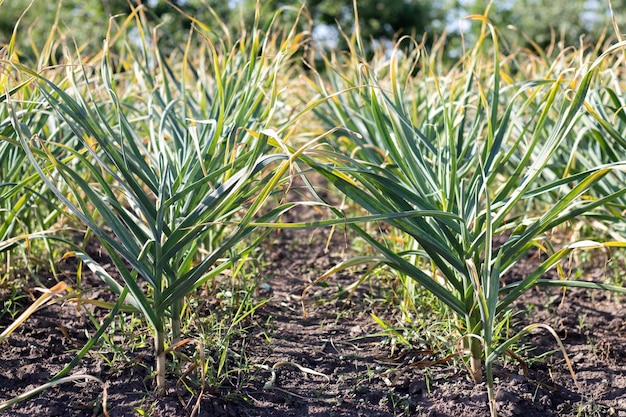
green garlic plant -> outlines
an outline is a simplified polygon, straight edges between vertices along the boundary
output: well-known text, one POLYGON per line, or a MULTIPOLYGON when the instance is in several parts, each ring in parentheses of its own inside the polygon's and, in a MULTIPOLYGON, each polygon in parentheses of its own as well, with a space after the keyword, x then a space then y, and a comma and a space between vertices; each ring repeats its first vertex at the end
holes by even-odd
MULTIPOLYGON (((154 337, 156 387, 161 390, 166 386, 166 354, 181 338, 181 315, 187 295, 231 266, 241 257, 256 248, 264 235, 255 223, 272 223, 290 205, 265 206, 282 182, 294 157, 273 151, 282 148, 275 134, 270 133, 276 109, 281 103, 276 78, 298 48, 301 37, 292 30, 283 33, 270 25, 264 33, 256 26, 233 41, 230 33, 218 35, 199 22, 185 50, 175 51, 167 59, 161 54, 156 29, 151 36, 141 7, 126 20, 115 40, 109 36, 101 56, 100 77, 96 77, 88 65, 67 65, 66 80, 54 83, 34 71, 13 64, 18 70, 32 78, 45 98, 47 108, 60 122, 58 131, 27 123, 16 99, 11 100, 13 126, 19 134, 19 143, 47 187, 99 239, 122 278, 122 283, 83 252, 74 253, 120 297, 108 319, 110 323, 123 301, 143 315, 154 337), (125 27, 134 20, 137 37, 125 27)), ((90 343, 103 332, 104 324, 90 343)), ((67 367, 57 377, 70 371, 67 367)))
MULTIPOLYGON (((594 88, 590 92, 586 105, 588 112, 588 126, 587 135, 575 144, 575 151, 567 166, 572 170, 583 170, 593 165, 610 164, 623 160, 626 147, 626 139, 623 134, 626 127, 626 95, 622 89, 623 82, 618 71, 612 71, 610 67, 601 72, 602 81, 594 88)), ((624 217, 626 210, 626 196, 621 196, 600 208, 590 220, 591 227, 599 229, 616 240, 626 240, 626 224, 624 217)), ((619 172, 594 186, 594 196, 599 196, 618 192, 623 189, 626 178, 626 173, 619 172)), ((622 64, 624 56, 622 52, 614 64, 615 68, 622 64)))
MULTIPOLYGON (((31 268, 32 261, 31 250, 35 252, 39 247, 33 244, 35 240, 41 240, 45 250, 50 256, 48 265, 54 273, 55 267, 52 258, 53 248, 50 240, 60 238, 59 233, 62 228, 61 210, 56 203, 52 194, 41 182, 37 174, 30 164, 23 150, 18 147, 18 136, 11 121, 9 109, 6 104, 10 97, 19 96, 25 104, 19 116, 30 125, 40 127, 53 125, 54 121, 49 118, 49 113, 41 107, 41 94, 29 84, 29 77, 21 77, 0 62, 0 88, 3 93, 0 97, 0 159, 0 252, 4 269, 2 273, 8 273, 17 266, 31 268), (15 254, 21 254, 21 262, 15 254)), ((18 52, 15 47, 18 24, 8 44, 0 50, 0 60, 7 62, 18 62, 18 52)), ((45 65, 51 49, 52 35, 46 42, 39 65, 45 65)))
POLYGON ((578 69, 566 69, 555 77, 514 83, 498 50, 498 37, 483 15, 474 17, 483 21, 483 30, 475 45, 448 74, 439 75, 437 65, 419 45, 402 51, 398 48, 367 61, 357 34, 346 59, 327 58, 327 83, 321 75, 313 84, 319 96, 329 98, 314 110, 328 127, 343 126, 349 132, 328 145, 342 143, 343 149, 306 154, 307 162, 345 195, 372 215, 388 215, 387 223, 407 235, 409 246, 400 248, 357 225, 350 226, 380 254, 369 261, 382 262, 430 291, 455 314, 469 360, 472 377, 478 383, 486 377, 491 413, 496 414, 492 368, 494 361, 530 330, 544 325, 531 325, 507 340, 501 340, 504 318, 511 305, 527 290, 537 285, 605 289, 626 292, 624 288, 567 279, 547 279, 542 276, 574 250, 625 245, 621 242, 577 241, 554 250, 547 237, 547 233, 625 195, 626 189, 613 189, 592 199, 585 198, 591 187, 626 167, 624 160, 589 167, 582 171, 546 180, 547 168, 581 126, 581 109, 600 62, 624 44, 615 45, 596 60, 578 69), (548 255, 534 271, 519 281, 503 284, 502 276, 536 247, 548 255), (425 259, 432 267, 429 271, 417 268, 416 258, 425 259))

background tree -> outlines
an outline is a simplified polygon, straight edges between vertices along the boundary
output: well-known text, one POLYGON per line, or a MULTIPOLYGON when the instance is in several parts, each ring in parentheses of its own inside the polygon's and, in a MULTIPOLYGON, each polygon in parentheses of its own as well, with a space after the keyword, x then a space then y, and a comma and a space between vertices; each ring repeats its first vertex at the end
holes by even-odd
POLYGON ((127 13, 130 9, 127 0, 64 0, 62 3, 36 0, 31 4, 31 0, 10 0, 0 5, 0 44, 5 44, 9 42, 17 21, 24 14, 19 27, 17 46, 21 55, 27 57, 35 57, 53 29, 54 23, 58 15, 58 27, 63 33, 67 33, 74 37, 79 45, 91 43, 96 43, 100 46, 107 29, 109 16, 121 13, 127 13))
MULTIPOLYGON (((36 0, 22 20, 18 46, 24 55, 34 55, 32 48, 39 49, 52 29, 58 11, 60 29, 67 29, 80 46, 91 42, 97 48, 106 34, 109 16, 129 13, 130 7, 127 0, 65 0, 61 3, 36 0)), ((391 39, 396 33, 420 35, 441 26, 445 7, 437 6, 422 0, 388 2, 381 0, 359 0, 358 5, 363 39, 391 39)), ((261 2, 261 19, 267 21, 279 7, 288 7, 297 10, 305 3, 314 24, 328 27, 334 32, 338 24, 346 33, 351 33, 354 20, 352 0, 268 0, 261 2)), ((221 0, 173 0, 169 2, 200 21, 211 21, 210 7, 225 23, 238 24, 241 18, 250 23, 254 18, 256 0, 225 1, 221 0)), ((165 0, 143 1, 149 10, 148 16, 164 22, 164 28, 176 36, 185 36, 190 24, 189 20, 183 16, 165 0)), ((0 15, 0 43, 7 43, 19 17, 29 5, 30 0, 10 0, 11 6, 3 5, 0 15)), ((286 19, 295 18, 295 13, 286 13, 286 19)), ((341 37, 335 32, 336 39, 341 45, 341 37)), ((136 5, 138 0, 132 0, 136 5)))
MULTIPOLYGON (((609 0, 518 0, 514 1, 499 1, 494 3, 489 14, 490 19, 510 41, 518 41, 525 44, 529 43, 526 39, 530 39, 544 49, 553 41, 562 42, 566 45, 579 45, 581 35, 586 43, 596 43, 602 36, 603 31, 607 30, 609 36, 614 35, 610 13, 609 0)), ((626 28, 626 0, 611 0, 612 6, 616 21, 622 29, 626 28)), ((487 0, 474 1, 470 9, 474 12, 483 12, 488 4, 487 0)))

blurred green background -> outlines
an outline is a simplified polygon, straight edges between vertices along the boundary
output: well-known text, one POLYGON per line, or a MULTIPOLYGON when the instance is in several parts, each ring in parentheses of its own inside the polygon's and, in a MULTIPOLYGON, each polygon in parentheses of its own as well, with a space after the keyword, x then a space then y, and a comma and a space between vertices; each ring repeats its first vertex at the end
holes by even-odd
MULTIPOLYGON (((492 3, 489 17, 507 41, 530 44, 529 38, 542 47, 548 46, 553 39, 578 46, 582 35, 587 43, 597 43, 605 29, 614 34, 608 0, 503 0, 492 3)), ((47 37, 57 17, 60 32, 70 33, 78 45, 90 45, 99 48, 107 30, 110 16, 128 13, 137 0, 103 0, 65 0, 61 3, 44 0, 12 0, 5 0, 0 7, 0 43, 6 44, 20 15, 31 5, 21 21, 17 44, 24 59, 35 55, 47 37)), ((463 17, 477 13, 483 13, 488 4, 487 0, 444 0, 437 2, 422 0, 357 0, 363 38, 379 42, 389 41, 403 34, 413 35, 420 41, 424 33, 428 33, 427 42, 431 42, 444 31, 448 33, 449 50, 453 51, 461 45, 461 30, 470 40, 477 25, 471 25, 463 17)), ((256 0, 147 0, 143 3, 149 10, 148 17, 162 23, 162 27, 179 40, 185 38, 191 22, 171 5, 178 7, 203 22, 215 21, 211 16, 211 7, 226 24, 237 24, 242 20, 248 23, 254 19, 256 0)), ((300 6, 306 2, 314 38, 326 47, 341 48, 345 43, 336 27, 349 34, 354 22, 352 0, 261 0, 261 20, 268 20, 278 8, 284 8, 283 19, 294 19, 300 6)), ((626 0, 611 0, 617 24, 626 27, 626 0)))

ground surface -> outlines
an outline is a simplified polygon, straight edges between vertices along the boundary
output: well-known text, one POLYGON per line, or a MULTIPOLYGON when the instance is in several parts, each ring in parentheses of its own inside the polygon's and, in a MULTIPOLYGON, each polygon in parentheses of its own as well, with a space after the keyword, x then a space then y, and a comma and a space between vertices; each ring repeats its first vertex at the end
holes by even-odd
MULTIPOLYGON (((238 345, 239 352, 246 355, 247 371, 223 390, 206 391, 199 402, 171 378, 172 390, 165 396, 153 396, 149 371, 152 358, 148 348, 129 353, 127 361, 108 366, 103 356, 93 352, 79 364, 74 373, 84 372, 98 377, 107 383, 107 408, 110 416, 150 415, 157 416, 189 416, 194 410, 198 416, 488 416, 486 386, 472 384, 461 361, 445 360, 436 345, 410 350, 397 348, 392 352, 389 342, 370 315, 371 311, 391 321, 393 315, 383 303, 376 303, 375 284, 364 284, 349 298, 332 300, 339 284, 345 286, 357 279, 347 274, 330 277, 328 288, 316 287, 304 299, 308 315, 303 317, 301 297, 304 288, 321 272, 334 265, 349 251, 345 237, 338 232, 327 249, 324 235, 310 237, 311 232, 282 231, 274 234, 264 249, 269 262, 263 269, 266 280, 256 294, 259 299, 269 298, 269 302, 259 308, 247 333, 245 350, 238 345), (428 361, 442 363, 424 367, 428 361), (298 365, 316 373, 302 371, 298 365)), ((502 416, 626 416, 626 329, 624 304, 611 295, 570 290, 563 298, 561 293, 532 290, 515 306, 526 313, 519 316, 517 327, 530 323, 550 324, 562 339, 574 366, 580 390, 576 386, 560 353, 556 352, 539 361, 531 361, 525 376, 514 360, 501 361, 496 370, 498 407, 502 416)), ((0 347, 0 401, 46 382, 69 361, 86 340, 85 330, 94 331, 87 315, 78 313, 74 304, 48 306, 39 311, 0 347)), ((6 411, 6 416, 83 416, 102 415, 102 387, 93 381, 59 385, 6 411)), ((546 332, 539 332, 524 339, 523 343, 536 347, 525 356, 532 357, 557 348, 556 341, 546 332)), ((111 298, 105 291, 90 293, 95 298, 111 298)), ((522 264, 513 274, 523 274, 530 266, 522 264)), ((5 316, 0 323, 0 330, 10 322, 5 316)))

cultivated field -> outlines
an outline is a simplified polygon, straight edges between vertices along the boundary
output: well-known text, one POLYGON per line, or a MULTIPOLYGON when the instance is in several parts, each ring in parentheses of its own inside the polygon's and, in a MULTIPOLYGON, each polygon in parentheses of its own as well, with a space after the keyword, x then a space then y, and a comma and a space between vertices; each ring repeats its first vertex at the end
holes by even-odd
POLYGON ((141 7, 115 19, 101 51, 83 50, 54 30, 35 62, 23 63, 13 41, 1 53, 0 150, 0 312, 0 409, 9 415, 202 416, 485 416, 626 416, 626 326, 623 315, 626 191, 626 81, 624 71, 626 43, 615 37, 598 44, 571 48, 505 45, 485 15, 471 17, 480 33, 454 63, 445 58, 446 37, 425 45, 404 37, 392 47, 371 51, 357 34, 347 40, 349 50, 332 53, 317 49, 302 25, 277 14, 271 23, 230 28, 220 22, 195 22, 186 43, 173 45, 161 27, 149 24, 141 7))

